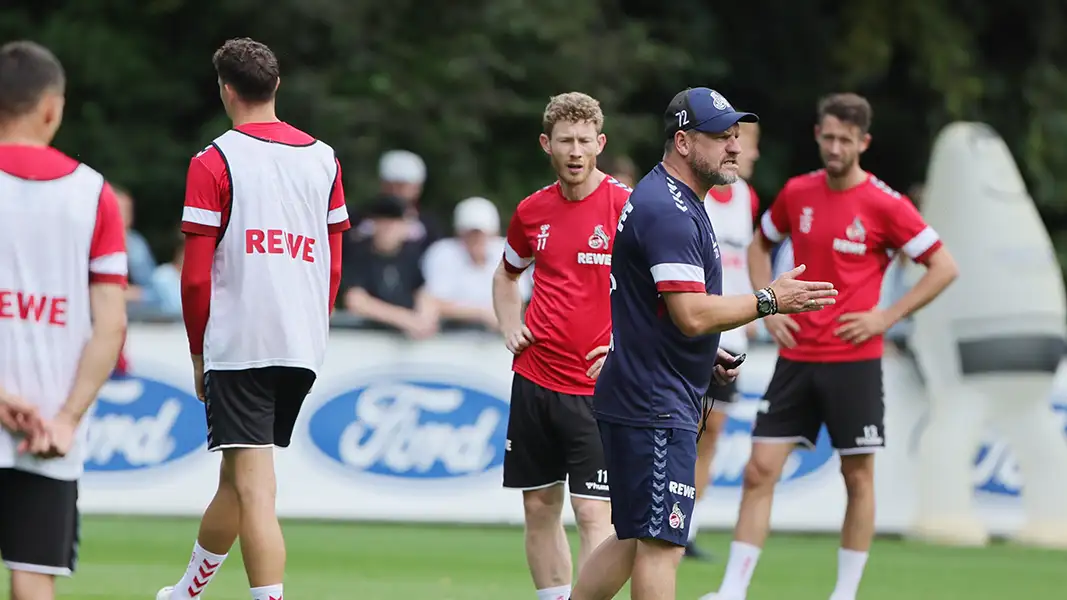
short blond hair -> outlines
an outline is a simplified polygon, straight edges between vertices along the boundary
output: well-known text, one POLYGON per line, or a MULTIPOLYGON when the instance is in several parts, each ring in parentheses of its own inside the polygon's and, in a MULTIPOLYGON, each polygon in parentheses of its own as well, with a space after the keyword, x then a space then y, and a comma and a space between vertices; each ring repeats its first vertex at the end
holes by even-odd
POLYGON ((594 124, 597 134, 601 132, 604 122, 604 118, 599 101, 589 95, 578 92, 569 92, 551 97, 545 109, 543 116, 543 132, 550 136, 555 125, 560 122, 590 122, 594 124))

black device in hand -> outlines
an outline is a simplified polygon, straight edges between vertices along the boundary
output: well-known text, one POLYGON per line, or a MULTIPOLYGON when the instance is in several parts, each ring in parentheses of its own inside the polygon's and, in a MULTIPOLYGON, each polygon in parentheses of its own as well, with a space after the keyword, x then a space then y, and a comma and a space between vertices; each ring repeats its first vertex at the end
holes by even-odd
POLYGON ((744 362, 747 357, 747 353, 743 353, 739 355, 732 358, 734 359, 728 361, 722 360, 718 360, 717 363, 722 366, 726 370, 732 370, 737 368, 744 362))

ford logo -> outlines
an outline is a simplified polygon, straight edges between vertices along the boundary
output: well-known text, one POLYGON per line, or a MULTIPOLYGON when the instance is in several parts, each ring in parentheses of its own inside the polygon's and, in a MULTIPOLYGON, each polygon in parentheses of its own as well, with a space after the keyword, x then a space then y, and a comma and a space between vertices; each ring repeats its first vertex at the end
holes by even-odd
MULTIPOLYGON (((751 432, 755 422, 756 415, 763 400, 762 395, 744 392, 738 400, 724 426, 718 442, 713 467, 713 478, 712 489, 722 487, 742 487, 744 470, 751 454, 751 432)), ((815 448, 811 450, 799 449, 792 452, 784 467, 781 482, 786 482, 801 479, 816 472, 830 461, 834 452, 824 427, 820 434, 815 448)))
POLYGON ((130 377, 108 381, 102 388, 89 422, 85 469, 89 471, 123 471, 147 469, 186 457, 206 443, 206 426, 203 405, 189 393, 162 382, 142 377, 130 377))
MULTIPOLYGON (((1016 458, 1011 452, 1008 444, 1004 440, 981 445, 976 459, 973 479, 976 491, 997 495, 1018 496, 1022 493, 1023 477, 1016 458)), ((1067 436, 1067 405, 1061 399, 1052 406, 1056 415, 1061 418, 1065 434, 1067 436)))
POLYGON ((502 465, 505 447, 508 404, 497 396, 479 390, 434 380, 406 380, 399 378, 358 387, 326 402, 309 418, 309 435, 314 446, 331 459, 351 469, 384 476, 423 479, 455 478, 479 474, 502 465))

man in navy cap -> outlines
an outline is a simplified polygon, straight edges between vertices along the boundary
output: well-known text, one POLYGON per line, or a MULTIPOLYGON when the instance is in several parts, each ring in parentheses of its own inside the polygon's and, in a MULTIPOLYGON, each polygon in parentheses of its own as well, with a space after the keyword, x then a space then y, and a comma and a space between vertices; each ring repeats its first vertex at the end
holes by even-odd
POLYGON ((706 409, 702 400, 713 377, 722 384, 737 376, 733 356, 718 349, 719 334, 772 314, 818 310, 834 302, 835 291, 830 283, 798 281, 802 265, 754 294, 722 296, 720 252, 703 201, 711 186, 732 184, 738 178, 739 122, 756 122, 756 114, 737 112, 720 93, 706 88, 693 88, 677 94, 664 114, 666 141, 664 159, 638 183, 620 217, 612 257, 611 285, 612 335, 609 352, 595 389, 594 406, 606 458, 615 535, 606 540, 586 563, 572 593, 571 600, 610 600, 632 576, 631 597, 636 600, 675 599, 676 568, 683 554, 696 495, 695 484, 698 426, 706 409))

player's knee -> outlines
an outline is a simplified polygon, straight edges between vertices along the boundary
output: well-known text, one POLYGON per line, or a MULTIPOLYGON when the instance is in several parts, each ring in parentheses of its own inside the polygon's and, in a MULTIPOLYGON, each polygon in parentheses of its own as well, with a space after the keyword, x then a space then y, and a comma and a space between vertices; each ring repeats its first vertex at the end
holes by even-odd
POLYGON ((874 454, 843 455, 841 462, 841 471, 847 491, 850 496, 873 494, 874 484, 874 454))
POLYGON ((673 564, 676 568, 684 553, 684 547, 657 538, 644 538, 638 540, 637 549, 635 555, 635 570, 640 570, 644 567, 660 566, 667 567, 673 564))
POLYGON ((54 577, 50 575, 26 571, 11 571, 11 586, 12 600, 53 600, 55 596, 54 591, 54 577))
POLYGON ((553 526, 559 522, 561 518, 563 505, 563 489, 561 485, 555 485, 545 489, 525 491, 523 495, 524 510, 527 526, 553 526))
POLYGON ((272 449, 257 449, 237 449, 235 453, 225 458, 224 462, 228 462, 232 479, 232 488, 236 493, 240 506, 249 508, 263 506, 274 507, 276 496, 276 484, 272 458, 272 449))
POLYGON ((581 533, 597 533, 610 527, 611 514, 609 501, 573 498, 573 503, 576 525, 581 533))
POLYGON ((760 453, 755 448, 745 468, 744 475, 744 486, 749 489, 754 488, 772 487, 780 477, 783 466, 783 462, 779 458, 776 453, 760 453))

